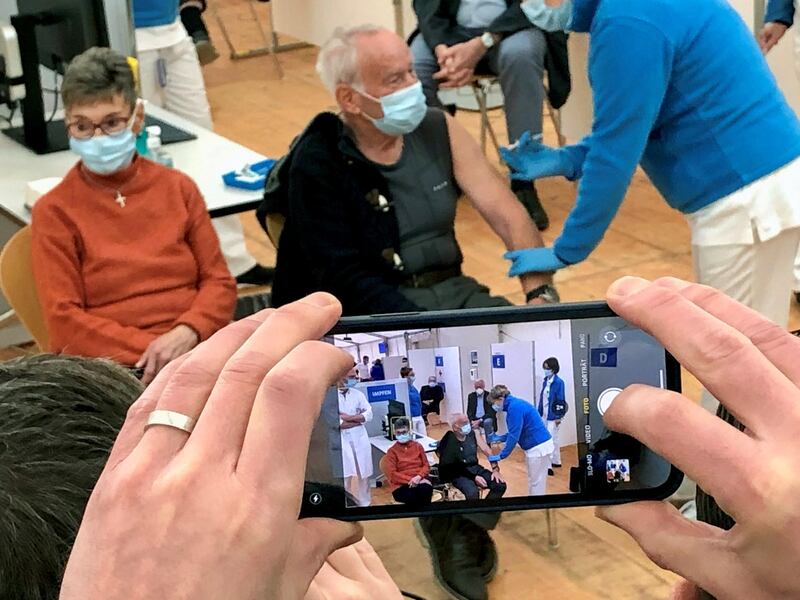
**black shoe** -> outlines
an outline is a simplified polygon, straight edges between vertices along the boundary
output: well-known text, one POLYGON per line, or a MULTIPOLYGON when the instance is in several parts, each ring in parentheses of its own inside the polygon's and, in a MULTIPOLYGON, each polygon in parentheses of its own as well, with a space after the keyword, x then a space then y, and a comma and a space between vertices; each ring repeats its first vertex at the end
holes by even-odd
POLYGON ((548 468, 548 476, 554 476, 554 472, 552 468, 548 468))
POLYGON ((192 36, 201 66, 204 66, 213 62, 218 59, 220 55, 211 41, 206 31, 198 30, 193 33, 192 36))
POLYGON ((552 467, 553 468, 562 468, 562 464, 555 464, 551 465, 552 467))
POLYGON ((794 295, 796 302, 800 304, 800 291, 796 291, 795 293, 794 291, 794 295))
POLYGON ((487 577, 491 577, 496 567, 496 554, 486 548, 484 544, 488 536, 485 530, 461 517, 444 517, 423 517, 417 520, 417 530, 430 553, 436 579, 447 592, 459 600, 488 600, 487 577), (495 564, 489 569, 490 562, 495 564))
POLYGON ((549 218, 541 204, 535 187, 531 183, 531 187, 527 187, 523 189, 514 190, 515 195, 526 209, 532 219, 540 231, 546 230, 549 226, 549 218))
POLYGON ((271 284, 274 278, 275 269, 270 267, 265 267, 259 264, 257 264, 249 270, 236 277, 237 284, 242 285, 267 285, 271 284))

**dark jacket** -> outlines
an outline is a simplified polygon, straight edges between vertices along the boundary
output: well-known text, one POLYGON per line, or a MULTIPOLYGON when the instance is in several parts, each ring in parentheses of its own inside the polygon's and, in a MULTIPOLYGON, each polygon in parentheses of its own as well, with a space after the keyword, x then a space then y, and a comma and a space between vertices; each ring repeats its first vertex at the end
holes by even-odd
POLYGON ((477 443, 474 430, 467 436, 468 446, 475 450, 465 454, 461 449, 464 445, 459 441, 454 432, 448 430, 442 438, 437 448, 437 453, 439 457, 439 478, 445 482, 450 482, 459 477, 465 477, 472 479, 484 473, 484 468, 479 464, 477 452, 477 443))
POLYGON ((285 224, 280 238, 272 294, 273 306, 279 306, 297 300, 314 291, 327 291, 341 300, 346 316, 422 310, 400 293, 399 286, 405 278, 394 262, 394 256, 400 246, 398 225, 387 182, 378 169, 364 158, 346 133, 344 124, 336 114, 326 112, 317 115, 292 144, 290 150, 269 173, 263 204, 257 210, 258 220, 266 230, 266 215, 276 213, 285 215, 285 224), (388 200, 389 206, 380 207, 380 196, 388 200))
MULTIPOLYGON (((440 44, 450 46, 470 39, 457 23, 456 18, 461 0, 413 0, 413 6, 418 19, 418 29, 411 34, 410 40, 420 33, 431 49, 440 44)), ((547 53, 545 61, 545 67, 548 73, 549 95, 550 104, 557 109, 564 105, 571 90, 571 81, 567 49, 567 35, 563 32, 545 33, 547 44, 547 53)), ((500 15, 488 26, 487 31, 503 36, 507 36, 522 30, 535 27, 527 18, 521 8, 521 0, 506 0, 508 7, 506 11, 500 15)))
POLYGON ((380 364, 373 364, 370 371, 371 381, 381 381, 385 380, 385 373, 384 368, 382 363, 380 364))
MULTIPOLYGON (((485 389, 483 396, 484 414, 484 419, 488 417, 492 419, 494 430, 496 433, 497 429, 497 414, 492 407, 492 404, 489 399, 489 393, 485 389)), ((478 400, 476 392, 473 392, 468 395, 467 410, 467 415, 470 421, 473 421, 477 419, 477 402, 478 400)))

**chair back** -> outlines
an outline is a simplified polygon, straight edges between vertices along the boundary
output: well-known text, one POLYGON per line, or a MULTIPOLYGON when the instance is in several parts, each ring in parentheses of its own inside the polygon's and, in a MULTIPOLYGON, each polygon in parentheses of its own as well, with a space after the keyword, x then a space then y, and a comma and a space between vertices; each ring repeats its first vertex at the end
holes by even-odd
POLYGON ((49 337, 34 278, 31 255, 31 226, 25 226, 11 237, 0 253, 0 289, 10 305, 42 351, 46 351, 49 344, 49 337))

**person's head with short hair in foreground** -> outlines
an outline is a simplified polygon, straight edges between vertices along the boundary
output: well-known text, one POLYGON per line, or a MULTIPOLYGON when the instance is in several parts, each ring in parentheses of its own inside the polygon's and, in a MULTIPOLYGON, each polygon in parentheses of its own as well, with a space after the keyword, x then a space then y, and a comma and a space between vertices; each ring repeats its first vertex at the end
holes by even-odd
MULTIPOLYGON (((354 542, 361 536, 357 524, 290 518, 300 507, 308 442, 326 390, 352 366, 351 356, 318 340, 336 323, 342 308, 333 297, 318 293, 303 301, 232 324, 168 366, 132 407, 89 503, 63 579, 62 600, 100 598, 151 597, 223 597, 229 600, 300 598, 331 550, 354 542), (183 413, 197 421, 191 433, 168 427, 143 428, 155 408, 183 413), (293 411, 275 410, 292 397, 293 411), (277 456, 281 461, 264 461, 264 456, 277 456)), ((712 288, 671 279, 653 282, 625 277, 611 286, 606 298, 617 315, 654 336, 747 427, 747 433, 727 424, 676 392, 640 385, 630 386, 618 396, 603 417, 611 429, 637 438, 697 481, 738 524, 730 531, 685 519, 667 502, 645 502, 597 508, 600 517, 626 530, 659 565, 686 578, 676 597, 691 598, 699 585, 719 598, 791 598, 800 596, 800 505, 796 502, 800 473, 793 466, 800 448, 800 340, 712 288), (754 373, 760 378, 758 389, 752 388, 754 373)))
POLYGON ((16 359, 0 364, 0 598, 23 600, 55 600, 58 596, 62 575, 89 496, 106 462, 108 455, 129 408, 142 391, 142 385, 129 371, 108 360, 90 359, 45 354, 16 359))
POLYGON ((92 357, 108 357, 122 364, 142 370, 144 383, 149 383, 163 366, 232 320, 237 290, 223 257, 205 203, 195 183, 183 173, 138 156, 135 142, 144 125, 144 107, 137 97, 132 69, 125 57, 110 48, 91 48, 69 62, 61 88, 70 147, 80 159, 59 184, 33 206, 31 253, 33 271, 49 335, 49 351, 92 357))
POLYGON ((476 392, 484 392, 485 390, 485 382, 483 379, 479 379, 475 381, 474 380, 473 386, 476 392))

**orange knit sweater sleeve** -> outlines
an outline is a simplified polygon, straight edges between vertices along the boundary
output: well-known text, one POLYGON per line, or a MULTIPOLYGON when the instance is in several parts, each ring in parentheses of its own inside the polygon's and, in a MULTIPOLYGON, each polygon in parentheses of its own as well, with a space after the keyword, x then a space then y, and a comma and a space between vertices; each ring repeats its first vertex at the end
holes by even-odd
POLYGON ((157 336, 134 327, 124 326, 112 320, 90 314, 85 309, 85 295, 79 264, 80 249, 77 232, 71 227, 67 218, 52 204, 39 202, 34 208, 32 216, 32 236, 31 255, 36 286, 46 321, 50 343, 50 351, 78 355, 111 358, 123 364, 134 365, 144 350, 157 336))
POLYGON ((186 324, 197 332, 202 341, 232 321, 237 298, 236 284, 228 269, 220 247, 219 241, 210 219, 206 205, 197 186, 187 176, 183 183, 189 219, 186 239, 195 257, 199 270, 198 293, 190 308, 177 319, 175 324, 186 324))

